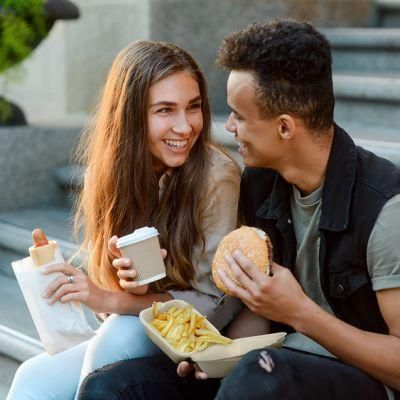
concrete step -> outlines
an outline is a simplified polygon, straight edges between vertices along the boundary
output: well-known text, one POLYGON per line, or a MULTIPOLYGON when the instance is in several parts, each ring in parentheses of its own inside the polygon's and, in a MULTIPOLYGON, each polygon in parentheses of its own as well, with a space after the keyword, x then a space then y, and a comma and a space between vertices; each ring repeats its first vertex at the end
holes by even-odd
POLYGON ((20 363, 8 357, 4 356, 0 354, 0 399, 5 399, 9 390, 15 373, 20 363))
POLYGON ((334 88, 336 100, 335 107, 335 120, 344 126, 349 125, 359 124, 366 127, 373 126, 379 127, 383 130, 387 129, 392 130, 397 130, 399 133, 398 139, 400 139, 400 73, 396 75, 377 76, 356 74, 352 75, 334 75, 334 88))
POLYGON ((62 200, 61 202, 62 206, 67 208, 72 209, 74 202, 74 196, 77 190, 82 186, 84 173, 85 168, 79 165, 75 164, 67 164, 69 165, 62 166, 55 169, 53 173, 53 176, 56 181, 62 192, 62 200))
MULTIPOLYGON (((66 259, 76 253, 77 247, 71 240, 70 210, 62 208, 40 208, 6 212, 0 212, 0 291, 2 300, 0 304, 0 353, 19 361, 23 361, 43 351, 37 332, 22 294, 11 267, 11 261, 29 256, 28 249, 32 244, 31 232, 34 227, 39 226, 46 232, 49 238, 57 241, 66 259)), ((91 312, 85 308, 87 319, 93 328, 97 328, 98 324, 91 312)))
POLYGON ((66 259, 71 257, 77 250, 77 246, 73 243, 71 229, 72 231, 72 223, 70 220, 70 210, 62 208, 36 208, 32 209, 24 209, 16 211, 0 212, 0 274, 4 274, 13 277, 13 273, 11 267, 11 261, 29 256, 28 249, 32 244, 31 232, 36 227, 41 227, 50 239, 57 240, 66 259))
MULTIPOLYGON (((32 319, 16 279, 0 274, 0 292, 2 295, 2 300, 0 303, 0 313, 1 317, 0 324, 0 353, 21 362, 44 351, 32 319)), ((91 311, 84 307, 86 318, 93 329, 97 329, 99 325, 91 311)))
POLYGON ((400 27, 400 0, 377 0, 378 14, 378 26, 389 27, 400 27))
POLYGON ((371 72, 375 73, 400 72, 400 24, 398 28, 387 29, 379 28, 343 28, 323 29, 333 48, 333 66, 334 72, 371 72))

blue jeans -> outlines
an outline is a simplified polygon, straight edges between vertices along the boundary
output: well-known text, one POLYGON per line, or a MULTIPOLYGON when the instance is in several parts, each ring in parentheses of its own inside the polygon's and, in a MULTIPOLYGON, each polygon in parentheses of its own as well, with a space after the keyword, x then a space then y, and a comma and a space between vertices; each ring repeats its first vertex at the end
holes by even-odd
POLYGON ((112 315, 105 321, 97 331, 97 335, 90 340, 53 356, 43 353, 24 362, 18 369, 6 400, 73 400, 83 379, 91 372, 96 369, 120 360, 125 360, 140 357, 159 355, 161 351, 149 340, 138 317, 125 315, 112 315))
POLYGON ((368 375, 353 367, 333 359, 287 349, 267 349, 268 356, 273 360, 274 366, 269 372, 258 363, 262 349, 249 352, 230 374, 221 381, 217 379, 198 381, 191 375, 185 378, 178 377, 175 364, 164 355, 148 358, 143 358, 119 362, 96 371, 88 376, 82 384, 78 400, 184 400, 188 399, 197 400, 339 400, 388 400, 384 386, 368 375))

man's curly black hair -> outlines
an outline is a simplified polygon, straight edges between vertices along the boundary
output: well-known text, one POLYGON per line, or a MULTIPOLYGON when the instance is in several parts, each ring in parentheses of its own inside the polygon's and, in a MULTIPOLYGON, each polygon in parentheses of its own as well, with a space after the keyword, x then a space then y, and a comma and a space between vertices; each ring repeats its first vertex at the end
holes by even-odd
POLYGON ((257 84, 256 93, 256 102, 263 118, 270 118, 286 113, 302 119, 309 128, 314 131, 325 131, 333 124, 334 97, 332 79, 332 65, 331 47, 324 35, 319 32, 309 23, 290 20, 275 20, 271 22, 255 23, 240 31, 232 33, 225 38, 217 54, 217 64, 229 70, 245 70, 254 73, 257 84))

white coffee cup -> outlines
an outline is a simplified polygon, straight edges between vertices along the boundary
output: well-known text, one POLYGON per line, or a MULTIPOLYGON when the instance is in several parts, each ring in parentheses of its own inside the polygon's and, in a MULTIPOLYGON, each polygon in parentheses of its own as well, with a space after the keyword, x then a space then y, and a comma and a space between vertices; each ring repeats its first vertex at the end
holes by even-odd
POLYGON ((165 277, 166 275, 165 265, 162 258, 160 250, 160 245, 158 237, 159 233, 156 228, 147 226, 137 229, 132 233, 122 237, 117 240, 116 246, 121 252, 124 258, 129 258, 132 262, 133 266, 137 272, 137 276, 134 280, 140 285, 147 284, 156 281, 165 277))

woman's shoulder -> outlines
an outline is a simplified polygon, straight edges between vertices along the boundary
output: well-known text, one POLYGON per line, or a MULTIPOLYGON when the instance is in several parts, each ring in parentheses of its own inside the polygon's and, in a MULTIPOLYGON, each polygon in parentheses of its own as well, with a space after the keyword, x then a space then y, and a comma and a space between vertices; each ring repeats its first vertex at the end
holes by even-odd
POLYGON ((210 148, 210 165, 208 175, 207 183, 208 190, 215 190, 216 185, 218 187, 229 185, 233 185, 239 187, 240 183, 241 175, 241 170, 237 163, 233 160, 222 150, 216 146, 212 145, 210 148))
POLYGON ((210 145, 210 172, 214 175, 234 174, 240 177, 241 173, 241 170, 238 164, 224 151, 220 148, 214 145, 210 145))

